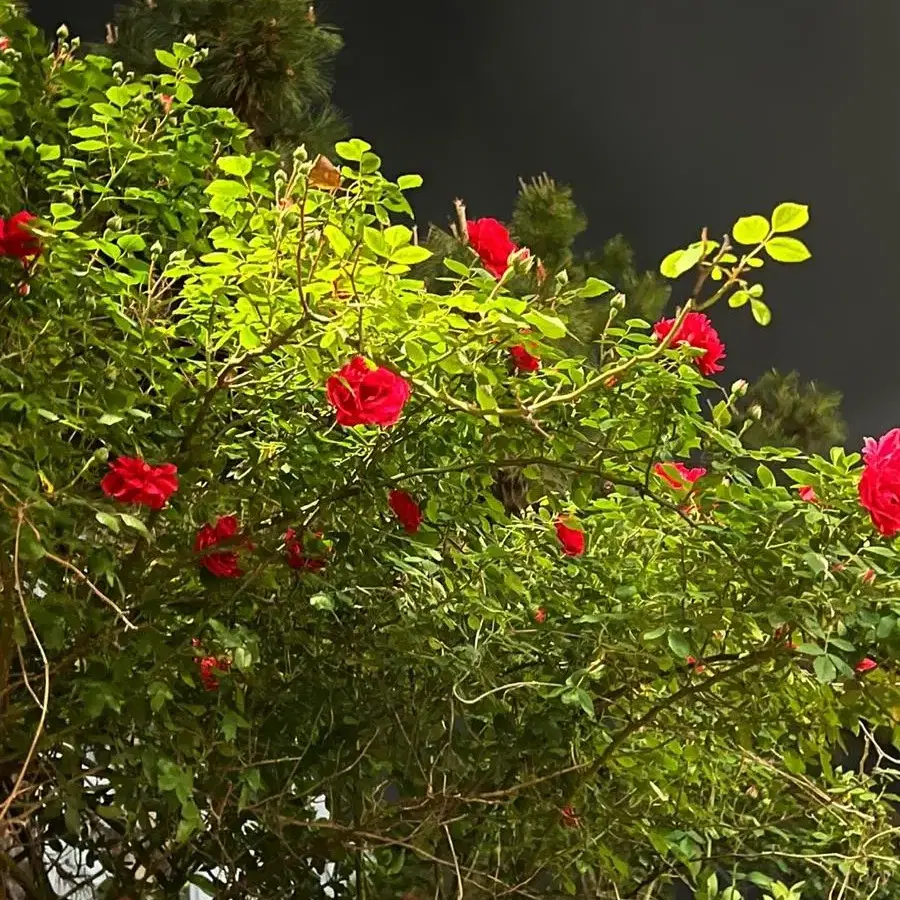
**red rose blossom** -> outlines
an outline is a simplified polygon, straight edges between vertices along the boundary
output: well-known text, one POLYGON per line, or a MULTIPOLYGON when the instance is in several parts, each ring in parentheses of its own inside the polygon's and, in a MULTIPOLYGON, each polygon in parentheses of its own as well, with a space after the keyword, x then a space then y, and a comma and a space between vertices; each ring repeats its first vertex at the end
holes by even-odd
POLYGON ((217 657, 207 656, 196 660, 202 685, 206 691, 213 692, 219 690, 219 681, 216 673, 220 671, 229 671, 231 664, 229 660, 216 658, 217 657))
POLYGON ((415 534, 419 529, 423 520, 421 509, 410 494, 402 490, 391 490, 389 494, 389 504, 391 509, 397 517, 408 534, 415 534))
POLYGON ((855 667, 855 672, 861 675, 877 668, 878 664, 876 661, 867 657, 858 662, 855 667))
POLYGON ((508 268, 508 261, 511 254, 517 251, 517 247, 511 239, 508 230, 497 220, 493 218, 483 218, 467 222, 468 241, 473 250, 478 254, 485 269, 498 279, 502 277, 508 268))
POLYGON ((814 488, 810 485, 798 485, 797 488, 798 494, 801 500, 811 503, 818 503, 818 498, 814 488))
POLYGON ((556 533, 565 555, 572 556, 578 556, 583 554, 585 550, 585 535, 582 530, 570 527, 564 520, 560 518, 555 523, 556 533))
MULTIPOLYGON (((723 370, 723 366, 718 361, 725 358, 725 348, 711 322, 705 314, 691 311, 687 314, 678 331, 674 336, 669 346, 673 347, 686 344, 696 349, 700 349, 705 352, 692 360, 702 374, 708 376, 723 370)), ((658 321, 654 327, 654 333, 660 341, 667 336, 676 322, 675 318, 658 321)))
MULTIPOLYGON (((284 535, 284 541, 288 565, 292 568, 299 570, 320 571, 326 566, 326 560, 322 557, 310 557, 305 554, 302 539, 297 537, 297 533, 293 528, 289 528, 284 535)), ((316 537, 321 538, 321 533, 316 533, 316 537)))
POLYGON ((674 461, 656 463, 654 467, 654 473, 663 479, 675 490, 685 490, 689 484, 693 484, 700 478, 706 474, 707 470, 702 467, 689 468, 680 462, 674 461))
POLYGON ((543 624, 546 620, 547 615, 545 609, 539 608, 534 611, 533 616, 534 621, 538 624, 543 624))
MULTIPOLYGON (((199 553, 222 542, 233 538, 237 535, 239 527, 237 517, 233 515, 219 517, 214 525, 205 524, 197 534, 194 545, 194 550, 199 553)), ((224 578, 233 578, 240 577, 242 573, 239 567, 238 555, 235 550, 229 550, 204 554, 200 559, 200 564, 217 577, 224 578)))
POLYGON ((101 488, 106 495, 120 502, 139 504, 158 510, 164 507, 169 498, 178 488, 177 467, 169 462, 155 467, 147 463, 143 459, 130 457, 119 457, 110 464, 109 471, 101 481, 101 488))
POLYGON ((37 219, 32 213, 22 210, 6 220, 0 220, 0 251, 3 255, 17 258, 26 264, 32 259, 40 254, 41 248, 40 240, 29 229, 29 223, 37 219))
POLYGON ((532 372, 537 371, 540 367, 540 359, 532 354, 522 345, 517 345, 509 348, 509 354, 515 368, 521 371, 532 372))
POLYGON ((386 368, 379 366, 372 368, 362 356, 356 356, 336 373, 328 378, 326 385, 327 400, 337 410, 337 423, 344 426, 368 425, 389 426, 397 422, 404 406, 411 394, 410 386, 405 379, 386 368))
POLYGON ((877 440, 866 438, 863 451, 864 467, 859 484, 859 496, 861 504, 869 513, 873 523, 880 533, 887 537, 895 535, 900 529, 900 428, 894 428, 877 440))

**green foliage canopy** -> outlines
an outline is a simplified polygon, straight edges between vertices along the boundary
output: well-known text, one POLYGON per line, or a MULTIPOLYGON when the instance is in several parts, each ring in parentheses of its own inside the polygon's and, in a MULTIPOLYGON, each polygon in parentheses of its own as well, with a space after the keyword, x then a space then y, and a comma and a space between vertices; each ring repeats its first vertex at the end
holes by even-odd
MULTIPOLYGON (((303 151, 283 170, 276 153, 249 147, 250 130, 229 112, 192 103, 198 54, 182 42, 160 57, 165 73, 130 79, 101 56, 78 57, 64 41, 44 57, 29 24, 7 15, 11 48, 0 57, 0 169, 8 215, 25 205, 38 215, 43 255, 26 271, 16 259, 0 259, 0 586, 0 764, 3 880, 30 897, 60 896, 87 876, 98 896, 171 897, 192 881, 220 897, 572 896, 662 896, 681 877, 706 898, 729 896, 716 871, 763 885, 776 900, 799 896, 778 882, 806 879, 810 896, 895 897, 892 809, 873 775, 835 771, 829 751, 841 728, 892 727, 899 698, 891 667, 898 648, 898 561, 893 544, 877 536, 856 498, 860 456, 839 451, 805 464, 797 452, 747 451, 729 425, 738 396, 700 377, 690 350, 654 340, 645 321, 609 309, 602 369, 562 352, 568 308, 593 291, 554 275, 546 293, 518 297, 472 262, 446 261, 447 291, 433 294, 410 271, 429 254, 400 223, 415 176, 388 182, 371 147, 359 138, 339 144, 341 188, 318 187, 303 151), (402 375, 413 393, 394 428, 339 428, 324 393, 327 378, 358 353, 402 375), (98 487, 113 455, 177 464, 180 488, 159 512, 118 504, 98 487), (212 578, 193 549, 198 529, 224 515, 238 516, 241 578, 212 578), (528 483, 529 511, 511 519, 490 491, 496 467, 517 468, 528 483), (707 471, 690 493, 669 488, 655 464, 701 454, 707 471), (422 506, 424 527, 407 535, 388 509, 389 490, 406 489, 422 506), (321 570, 293 570, 284 559, 289 526, 328 560, 321 570), (513 375, 507 354, 529 328, 541 371, 513 375), (560 515, 586 532, 587 552, 565 557, 553 529, 560 515), (814 486, 821 503, 803 502, 771 473, 791 456, 790 478, 814 486), (195 658, 201 653, 231 664, 205 692, 195 658), (857 678, 853 665, 867 653, 882 666, 857 678), (720 391, 711 411, 700 404, 703 391, 720 391)), ((767 231, 743 254, 703 239, 667 261, 673 274, 698 274, 679 316, 751 290, 749 259, 762 259, 774 234, 767 231)))

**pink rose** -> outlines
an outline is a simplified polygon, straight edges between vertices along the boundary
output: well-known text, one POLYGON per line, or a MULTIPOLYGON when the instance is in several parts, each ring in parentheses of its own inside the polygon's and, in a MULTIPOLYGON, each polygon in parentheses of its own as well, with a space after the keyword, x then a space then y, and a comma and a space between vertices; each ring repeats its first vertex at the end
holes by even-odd
POLYGON ((900 531, 900 430, 896 427, 877 440, 866 438, 863 451, 864 467, 859 484, 859 496, 861 505, 869 512, 872 522, 882 535, 890 537, 900 531))

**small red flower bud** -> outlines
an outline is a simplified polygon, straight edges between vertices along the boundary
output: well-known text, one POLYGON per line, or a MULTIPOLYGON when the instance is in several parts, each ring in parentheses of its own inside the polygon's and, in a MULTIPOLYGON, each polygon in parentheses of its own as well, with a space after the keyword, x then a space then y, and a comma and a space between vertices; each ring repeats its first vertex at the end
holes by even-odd
POLYGON ((546 612, 543 608, 539 608, 534 611, 533 616, 534 621, 538 624, 543 624, 545 621, 547 616, 546 612))
POLYGON ((874 570, 870 568, 867 568, 861 577, 863 583, 868 586, 873 584, 876 580, 876 576, 874 570))
POLYGON ((878 667, 878 663, 873 659, 866 657, 857 663, 855 667, 855 672, 861 675, 873 670, 878 667))

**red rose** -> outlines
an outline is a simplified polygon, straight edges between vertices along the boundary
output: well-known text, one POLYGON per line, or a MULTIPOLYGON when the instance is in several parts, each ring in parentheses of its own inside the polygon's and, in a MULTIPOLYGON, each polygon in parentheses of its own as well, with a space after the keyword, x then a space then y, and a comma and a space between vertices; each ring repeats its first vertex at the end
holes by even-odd
POLYGON ((585 535, 582 530, 570 527, 563 519, 557 519, 555 526, 557 536, 565 555, 572 556, 578 556, 583 554, 585 549, 585 535))
POLYGON ((540 359, 532 354, 522 345, 517 345, 509 348, 509 353, 515 368, 521 371, 534 372, 540 368, 540 359))
POLYGON ((409 383, 400 376, 381 366, 371 368, 363 357, 356 356, 335 374, 328 378, 326 388, 328 401, 336 409, 338 425, 355 426, 361 424, 387 426, 396 424, 411 393, 409 383))
MULTIPOLYGON (((217 518, 215 525, 205 524, 197 534, 194 545, 194 550, 199 553, 222 542, 233 538, 237 535, 239 526, 236 516, 230 515, 217 518)), ((211 553, 205 553, 200 560, 200 564, 217 577, 224 578, 236 578, 242 575, 238 561, 238 554, 233 550, 211 553)))
POLYGON ((866 438, 863 451, 864 467, 859 484, 859 496, 861 504, 869 513, 873 523, 883 535, 890 537, 900 531, 900 430, 896 427, 877 440, 866 438))
MULTIPOLYGON (((284 541, 288 565, 293 569, 302 570, 319 571, 325 567, 327 561, 322 557, 310 557, 305 555, 302 539, 297 537, 297 533, 293 528, 289 528, 284 535, 284 541)), ((321 538, 321 533, 316 533, 316 537, 321 538)))
POLYGON ((798 485, 797 488, 800 499, 806 502, 813 503, 818 503, 818 498, 814 488, 810 485, 798 485))
POLYGON ((419 529, 424 519, 420 508, 411 495, 405 491, 399 490, 391 490, 389 494, 389 505, 408 534, 415 534, 419 529))
POLYGON ((534 621, 538 624, 543 624, 545 621, 547 616, 546 612, 543 608, 539 608, 534 611, 533 616, 534 621))
POLYGON ((518 249, 511 239, 507 229, 498 220, 491 218, 482 218, 467 222, 468 241, 473 250, 478 254, 485 269, 498 279, 502 277, 508 268, 508 262, 510 255, 518 249))
POLYGON ((120 502, 139 504, 158 510, 164 507, 169 498, 178 488, 177 468, 174 464, 168 463, 157 466, 150 465, 140 458, 120 457, 110 463, 109 471, 101 481, 101 488, 106 495, 120 502))
POLYGON ((15 257, 26 263, 38 255, 42 249, 39 239, 28 228, 30 222, 38 218, 31 213, 23 210, 6 220, 0 220, 0 253, 6 256, 15 257))
POLYGON ((229 671, 231 663, 226 659, 219 659, 215 657, 208 656, 196 660, 202 685, 206 691, 213 692, 219 690, 219 683, 217 673, 219 671, 229 671))
POLYGON ((862 675, 878 667, 878 663, 870 658, 866 657, 857 663, 855 667, 855 673, 862 675))
MULTIPOLYGON (((724 367, 718 364, 720 360, 725 358, 725 348, 706 314, 695 312, 689 312, 669 345, 673 347, 684 344, 694 348, 705 350, 701 356, 693 358, 694 363, 702 374, 708 376, 723 370, 724 367)), ((655 336, 661 340, 669 334, 676 321, 674 318, 658 321, 654 327, 655 336)))
POLYGON ((664 463, 660 462, 655 464, 654 473, 667 482, 674 490, 685 490, 689 484, 694 484, 698 479, 706 474, 707 470, 703 467, 689 468, 679 462, 672 461, 664 463))
POLYGON ((10 47, 10 39, 6 36, 0 36, 0 52, 4 51, 10 47))

